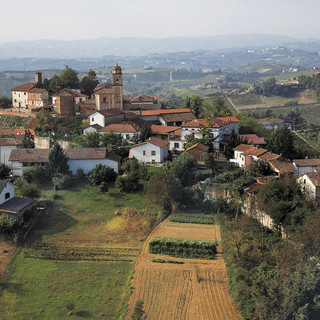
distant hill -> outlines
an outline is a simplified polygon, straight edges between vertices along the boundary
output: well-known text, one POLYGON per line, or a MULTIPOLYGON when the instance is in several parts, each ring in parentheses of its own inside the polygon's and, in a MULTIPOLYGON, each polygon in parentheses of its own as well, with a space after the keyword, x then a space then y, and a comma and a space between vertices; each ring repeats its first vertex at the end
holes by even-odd
POLYGON ((75 59, 100 57, 109 55, 122 56, 140 56, 155 53, 181 52, 185 51, 204 50, 215 50, 250 47, 273 46, 289 43, 299 43, 299 40, 286 36, 282 36, 259 34, 233 35, 202 37, 176 37, 159 39, 147 38, 105 38, 67 41, 53 40, 48 40, 26 41, 4 43, 0 44, 0 59, 21 58, 27 57, 32 58, 64 58, 62 59, 70 58, 75 59))

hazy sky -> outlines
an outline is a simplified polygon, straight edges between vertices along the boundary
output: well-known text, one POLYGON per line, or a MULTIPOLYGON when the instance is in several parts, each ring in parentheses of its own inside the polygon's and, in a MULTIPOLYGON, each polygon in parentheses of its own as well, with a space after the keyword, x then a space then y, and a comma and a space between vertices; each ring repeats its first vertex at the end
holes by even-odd
POLYGON ((54 39, 67 40, 96 38, 103 37, 148 37, 159 38, 175 36, 200 36, 257 33, 287 35, 299 38, 320 38, 320 21, 319 17, 320 5, 320 0, 0 0, 1 8, 1 23, 0 42, 7 42, 23 40, 54 39))

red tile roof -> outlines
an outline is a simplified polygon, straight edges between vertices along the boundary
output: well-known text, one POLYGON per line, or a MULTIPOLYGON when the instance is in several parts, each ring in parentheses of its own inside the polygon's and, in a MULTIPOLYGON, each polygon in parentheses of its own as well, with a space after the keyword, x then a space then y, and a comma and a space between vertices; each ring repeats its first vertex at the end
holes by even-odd
POLYGON ((159 138, 155 137, 152 137, 150 138, 144 142, 137 144, 136 144, 131 147, 134 147, 142 145, 149 143, 150 143, 161 148, 165 147, 165 146, 169 145, 169 142, 167 140, 163 140, 159 138))
POLYGON ((160 115, 164 114, 177 113, 185 113, 189 112, 193 113, 193 111, 189 109, 185 108, 186 109, 166 109, 148 110, 141 110, 141 115, 144 116, 160 115))
POLYGON ((320 185, 320 173, 318 172, 315 172, 311 173, 305 173, 305 175, 309 178, 311 182, 314 186, 319 187, 320 185))
POLYGON ((261 160, 268 160, 266 161, 273 160, 281 157, 280 156, 280 155, 269 152, 267 152, 257 157, 261 160))
POLYGON ((30 93, 42 93, 48 90, 41 88, 33 88, 27 91, 30 93))
POLYGON ((202 150, 200 151, 207 152, 209 149, 209 147, 199 142, 190 147, 185 150, 188 151, 196 148, 202 150))
POLYGON ((16 140, 13 138, 0 138, 0 146, 16 146, 21 144, 21 141, 16 140))
POLYGON ((248 150, 253 150, 255 147, 251 145, 243 144, 241 144, 239 145, 233 149, 234 151, 243 152, 250 151, 248 150))
MULTIPOLYGON (((106 148, 72 148, 70 149, 64 149, 66 156, 71 160, 101 159, 110 159, 119 162, 122 158, 112 153, 107 152, 106 148)), ((10 154, 9 161, 28 162, 43 163, 48 162, 49 152, 50 154, 51 149, 13 149, 10 154)))
MULTIPOLYGON (((17 135, 24 135, 26 130, 24 129, 13 129, 14 134, 17 135)), ((31 134, 32 135, 34 136, 35 135, 35 131, 31 129, 28 129, 28 130, 31 134)))
POLYGON ((315 167, 320 166, 320 159, 296 159, 292 162, 298 167, 315 167))
POLYGON ((181 126, 181 127, 194 128, 211 127, 209 128, 220 128, 226 126, 228 123, 218 118, 214 118, 214 117, 209 120, 204 118, 198 119, 188 122, 181 126))
POLYGON ((155 125, 151 125, 151 133, 156 134, 168 135, 168 134, 172 133, 176 136, 179 131, 180 133, 179 135, 181 135, 181 129, 180 127, 174 126, 167 126, 155 125))
POLYGON ((247 140, 249 144, 260 145, 265 145, 266 143, 264 139, 265 138, 261 138, 254 134, 240 134, 242 135, 238 135, 238 139, 239 138, 243 140, 247 139, 247 140))
POLYGON ((218 117, 218 119, 219 119, 226 122, 230 123, 231 122, 239 122, 239 121, 236 117, 232 116, 227 116, 229 117, 218 117))
POLYGON ((152 102, 152 103, 156 101, 157 100, 153 97, 142 94, 139 94, 139 95, 131 99, 131 103, 134 103, 139 102, 137 103, 146 102, 152 102))
POLYGON ((107 126, 100 129, 99 131, 102 132, 109 132, 114 131, 112 132, 127 133, 125 132, 132 133, 136 133, 137 131, 131 124, 123 123, 117 123, 115 124, 111 124, 107 126))
POLYGON ((264 154, 268 152, 266 149, 259 148, 255 148, 244 152, 243 154, 246 155, 251 155, 259 157, 264 154))
POLYGON ((290 160, 280 157, 276 159, 268 160, 268 161, 272 169, 281 174, 286 173, 295 172, 295 169, 290 161, 290 160))
POLYGON ((35 86, 35 82, 29 82, 25 83, 16 87, 12 88, 11 91, 27 92, 27 91, 31 89, 35 86))

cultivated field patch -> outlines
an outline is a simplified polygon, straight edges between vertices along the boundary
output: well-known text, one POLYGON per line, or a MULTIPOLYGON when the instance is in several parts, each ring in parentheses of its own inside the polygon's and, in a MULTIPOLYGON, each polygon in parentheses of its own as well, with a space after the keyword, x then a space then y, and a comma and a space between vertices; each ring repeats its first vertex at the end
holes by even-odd
POLYGON ((221 239, 219 226, 171 222, 166 220, 151 233, 144 245, 142 252, 137 261, 132 281, 132 291, 126 316, 129 320, 135 304, 138 300, 142 300, 144 304, 144 309, 149 320, 167 320, 171 319, 180 320, 232 320, 241 319, 228 291, 226 271, 220 244, 221 239), (218 241, 217 253, 214 260, 176 258, 147 253, 148 240, 155 237, 190 239, 206 241, 218 241), (151 260, 158 259, 183 262, 183 264, 165 263, 156 263, 151 260))

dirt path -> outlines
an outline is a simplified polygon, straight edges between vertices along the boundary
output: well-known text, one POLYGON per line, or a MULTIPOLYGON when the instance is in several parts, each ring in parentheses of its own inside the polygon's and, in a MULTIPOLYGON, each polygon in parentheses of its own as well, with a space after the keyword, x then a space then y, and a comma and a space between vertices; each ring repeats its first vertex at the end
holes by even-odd
POLYGON ((227 97, 227 99, 229 102, 234 108, 238 113, 240 112, 238 108, 235 104, 231 99, 230 97, 227 97))
POLYGON ((149 254, 147 250, 148 243, 151 238, 158 237, 179 238, 201 240, 216 240, 220 243, 221 238, 219 225, 207 225, 175 223, 164 220, 150 235, 144 244, 141 254, 137 261, 133 278, 131 282, 132 292, 129 302, 127 315, 126 319, 130 319, 135 303, 139 299, 143 301, 145 311, 149 320, 236 320, 241 319, 234 304, 228 291, 226 270, 220 246, 218 246, 218 252, 215 260, 185 259, 149 254), (184 264, 160 263, 151 262, 149 258, 159 257, 164 259, 184 262, 184 264))
POLYGON ((5 270, 12 257, 17 250, 16 246, 15 246, 12 244, 7 243, 3 241, 0 241, 0 283, 5 276, 6 275, 5 270))

